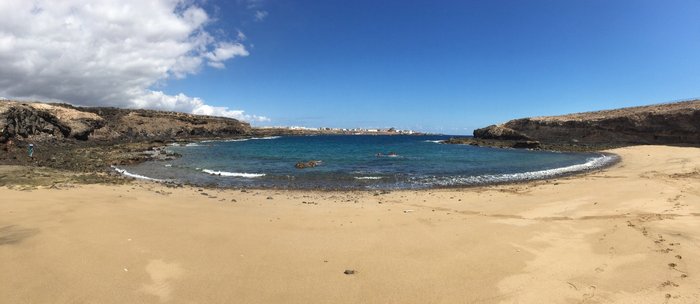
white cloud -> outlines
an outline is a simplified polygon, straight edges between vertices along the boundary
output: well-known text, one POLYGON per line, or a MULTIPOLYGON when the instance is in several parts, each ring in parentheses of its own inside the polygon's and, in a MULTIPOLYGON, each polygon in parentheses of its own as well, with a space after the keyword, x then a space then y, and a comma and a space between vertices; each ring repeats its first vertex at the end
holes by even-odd
POLYGON ((263 10, 259 10, 255 12, 255 20, 258 21, 262 21, 268 16, 268 12, 263 10))
POLYGON ((160 109, 165 109, 173 111, 190 112, 194 114, 230 117, 241 120, 262 122, 269 121, 268 117, 253 115, 249 115, 239 110, 231 110, 225 107, 218 107, 207 105, 199 98, 187 96, 183 94, 173 95, 168 95, 160 91, 149 91, 148 94, 141 96, 133 101, 138 107, 154 106, 160 109))
POLYGON ((222 41, 213 37, 206 28, 212 21, 206 12, 192 0, 156 0, 152 1, 134 0, 93 0, 89 1, 71 0, 28 0, 24 1, 0 1, 0 96, 72 102, 78 105, 132 107, 168 110, 231 117, 252 121, 266 121, 265 117, 245 114, 241 111, 206 105, 202 99, 181 94, 170 95, 151 89, 170 78, 183 78, 196 73, 205 65, 217 68, 225 68, 224 62, 232 58, 248 56, 248 49, 240 42, 244 36, 239 32, 237 41, 222 41))
POLYGON ((246 1, 247 5, 247 8, 250 9, 254 9, 262 6, 263 4, 263 0, 248 0, 246 1))
POLYGON ((203 56, 208 59, 208 65, 217 68, 224 68, 223 61, 227 60, 236 56, 248 56, 249 54, 243 45, 239 43, 222 43, 217 45, 215 49, 211 52, 208 52, 203 56))
POLYGON ((239 41, 244 41, 248 38, 247 37, 242 31, 238 30, 237 33, 237 37, 239 41))

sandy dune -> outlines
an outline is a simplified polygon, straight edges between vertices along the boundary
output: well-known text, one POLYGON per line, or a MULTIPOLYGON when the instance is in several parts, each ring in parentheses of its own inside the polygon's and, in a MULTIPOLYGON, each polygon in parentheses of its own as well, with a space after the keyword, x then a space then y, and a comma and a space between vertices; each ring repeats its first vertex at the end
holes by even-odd
POLYGON ((240 191, 165 187, 157 184, 105 185, 23 191, 0 187, 0 302, 5 303, 700 303, 700 149, 653 146, 621 148, 611 151, 622 156, 622 162, 612 168, 582 176, 522 184, 452 190, 369 192, 240 191))

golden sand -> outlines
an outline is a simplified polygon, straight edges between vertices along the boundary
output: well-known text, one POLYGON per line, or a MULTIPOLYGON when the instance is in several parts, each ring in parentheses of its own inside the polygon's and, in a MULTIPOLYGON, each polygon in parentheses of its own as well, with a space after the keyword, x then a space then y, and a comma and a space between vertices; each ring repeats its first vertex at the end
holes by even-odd
POLYGON ((386 194, 371 192, 326 192, 255 190, 216 190, 191 187, 171 188, 151 183, 81 186, 23 191, 0 187, 0 303, 700 303, 700 149, 657 146, 640 146, 611 150, 622 157, 622 162, 606 170, 573 177, 511 185, 442 190, 396 191, 386 194))

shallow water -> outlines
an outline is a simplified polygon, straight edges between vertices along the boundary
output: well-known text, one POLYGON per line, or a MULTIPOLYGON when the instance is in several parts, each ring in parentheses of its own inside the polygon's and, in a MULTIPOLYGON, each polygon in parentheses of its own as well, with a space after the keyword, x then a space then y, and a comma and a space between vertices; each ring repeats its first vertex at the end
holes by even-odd
POLYGON ((223 141, 206 141, 180 146, 169 146, 168 150, 182 154, 182 158, 171 161, 154 161, 120 169, 133 176, 205 185, 233 187, 323 189, 406 189, 474 185, 546 178, 588 170, 603 166, 614 161, 613 157, 595 153, 573 153, 487 148, 464 145, 439 144, 449 136, 293 136, 223 141), (320 160, 321 164, 313 168, 295 169, 296 162, 320 160), (397 155, 389 156, 390 151, 397 155))

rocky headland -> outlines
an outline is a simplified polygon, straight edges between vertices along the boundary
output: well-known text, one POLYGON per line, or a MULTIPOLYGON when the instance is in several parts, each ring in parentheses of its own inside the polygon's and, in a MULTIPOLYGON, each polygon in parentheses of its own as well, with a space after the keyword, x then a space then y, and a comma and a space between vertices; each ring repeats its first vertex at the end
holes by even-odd
POLYGON ((77 107, 65 104, 26 102, 3 100, 0 105, 0 164, 26 165, 30 164, 86 172, 103 171, 111 164, 121 164, 138 162, 149 159, 161 159, 175 157, 158 148, 167 142, 190 141, 202 139, 247 137, 251 135, 251 128, 249 124, 235 119, 182 113, 136 109, 123 109, 103 107, 77 107), (36 152, 32 160, 27 156, 26 147, 30 143, 34 144, 36 152))
POLYGON ((549 116, 515 119, 502 124, 490 126, 475 130, 473 138, 453 138, 446 143, 452 143, 502 147, 560 150, 597 150, 615 147, 644 144, 669 145, 700 145, 700 99, 680 102, 572 114, 557 116, 549 116))
POLYGON ((108 141, 112 140, 125 141, 152 140, 176 140, 196 138, 228 137, 246 135, 251 133, 250 124, 233 119, 181 113, 138 109, 124 109, 104 107, 77 107, 66 104, 54 104, 31 102, 7 101, 0 101, 0 141, 5 142, 11 138, 19 138, 42 142, 46 141, 68 139, 108 141))

